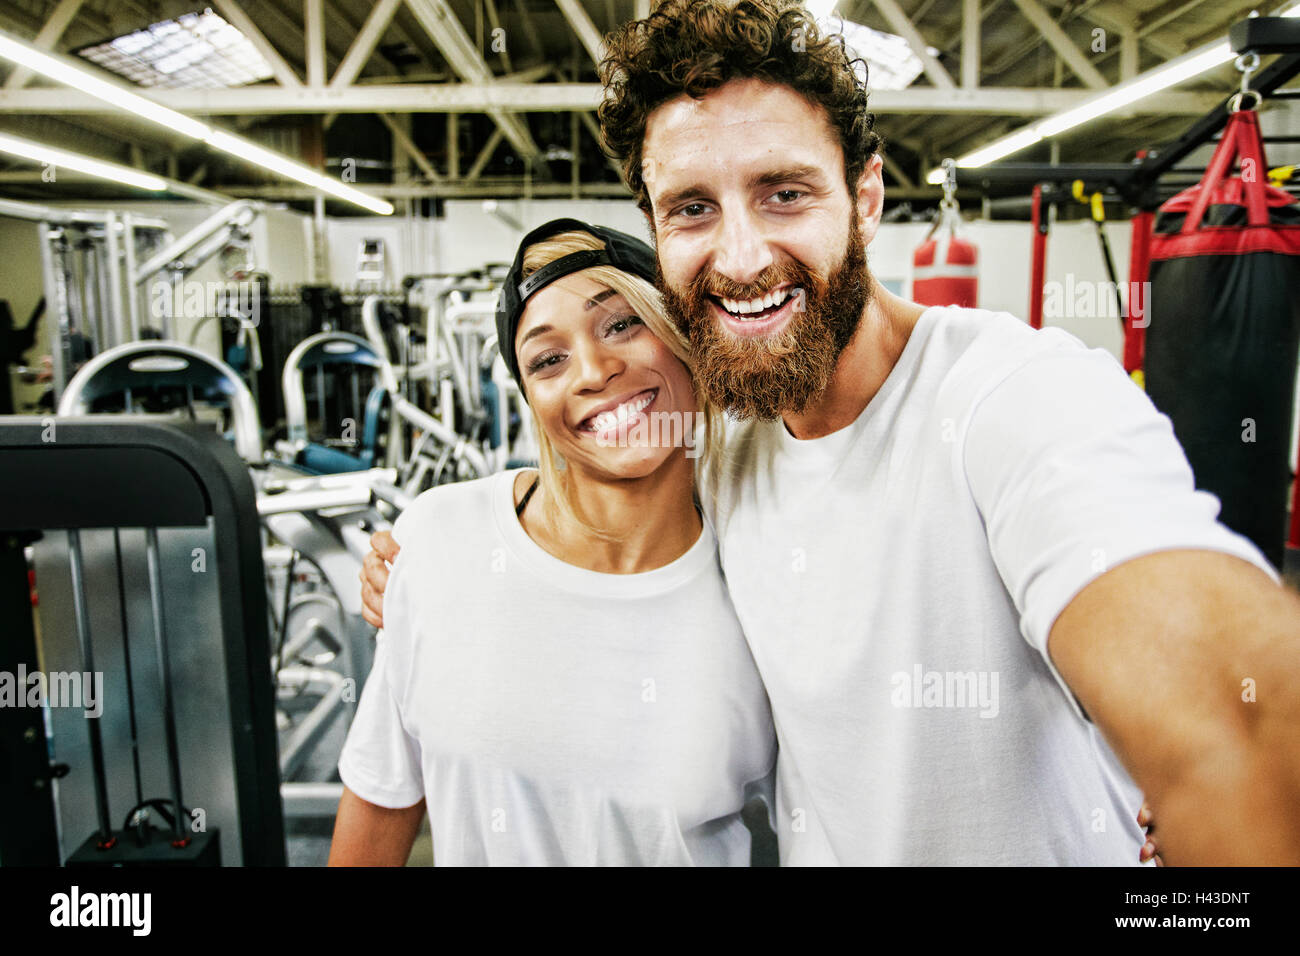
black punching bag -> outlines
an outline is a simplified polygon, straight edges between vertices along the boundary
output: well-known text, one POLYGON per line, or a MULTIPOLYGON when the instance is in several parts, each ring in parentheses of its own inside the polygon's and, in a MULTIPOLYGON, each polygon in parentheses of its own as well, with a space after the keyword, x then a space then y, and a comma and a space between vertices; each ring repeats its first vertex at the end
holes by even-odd
POLYGON ((1150 326, 1146 331, 1145 371, 1147 392, 1156 406, 1169 417, 1192 467, 1198 488, 1214 493, 1222 503, 1221 522, 1252 540, 1275 567, 1281 567, 1284 551, 1293 403, 1300 341, 1300 208, 1285 191, 1267 186, 1267 169, 1255 111, 1234 111, 1201 183, 1167 200, 1157 214, 1151 248, 1150 326), (1239 156, 1240 175, 1230 175, 1239 156))

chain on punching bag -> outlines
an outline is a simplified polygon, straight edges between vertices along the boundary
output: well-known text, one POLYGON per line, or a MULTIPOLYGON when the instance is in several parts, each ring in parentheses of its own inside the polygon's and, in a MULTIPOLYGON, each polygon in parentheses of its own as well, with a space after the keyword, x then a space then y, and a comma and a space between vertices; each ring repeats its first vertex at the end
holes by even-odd
POLYGON ((978 250, 974 244, 958 237, 957 230, 960 223, 959 207, 955 197, 955 164, 950 160, 945 160, 944 198, 940 206, 940 213, 925 240, 913 253, 913 301, 923 305, 954 305, 970 308, 978 307, 978 250))

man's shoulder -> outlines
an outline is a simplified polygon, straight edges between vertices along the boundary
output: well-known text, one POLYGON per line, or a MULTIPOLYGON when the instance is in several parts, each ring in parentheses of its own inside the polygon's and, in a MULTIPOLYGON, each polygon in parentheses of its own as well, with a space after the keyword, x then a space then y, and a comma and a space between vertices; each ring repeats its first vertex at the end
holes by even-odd
POLYGON ((1063 330, 1054 328, 1034 329, 1021 319, 1008 312, 950 306, 933 310, 933 328, 926 345, 926 354, 937 353, 950 357, 954 364, 960 359, 972 364, 999 366, 1025 360, 1037 354, 1064 349, 1078 349, 1087 348, 1078 339, 1063 330))
POLYGON ((1034 329, 1011 313, 955 307, 936 311, 922 362, 931 367, 932 381, 938 380, 934 398, 955 411, 969 407, 1019 369, 1050 356, 1087 355, 1091 350, 1077 338, 1063 330, 1054 328, 1034 329))

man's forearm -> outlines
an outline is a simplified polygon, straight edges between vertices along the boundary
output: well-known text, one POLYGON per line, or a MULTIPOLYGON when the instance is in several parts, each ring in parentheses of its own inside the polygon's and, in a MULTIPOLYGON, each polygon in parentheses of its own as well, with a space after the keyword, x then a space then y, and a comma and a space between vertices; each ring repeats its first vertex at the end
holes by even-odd
POLYGON ((1056 666, 1148 797, 1160 822, 1162 856, 1171 864, 1234 864, 1300 863, 1300 616, 1300 598, 1274 584, 1257 568, 1227 555, 1192 551, 1154 554, 1117 567, 1088 585, 1061 615, 1052 631, 1050 650, 1056 666))

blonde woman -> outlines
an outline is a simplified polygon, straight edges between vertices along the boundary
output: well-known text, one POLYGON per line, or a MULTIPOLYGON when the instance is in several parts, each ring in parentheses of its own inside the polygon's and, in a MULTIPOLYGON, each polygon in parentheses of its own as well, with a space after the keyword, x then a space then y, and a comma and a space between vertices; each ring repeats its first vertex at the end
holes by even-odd
POLYGON ((694 501, 697 424, 704 444, 717 423, 705 410, 687 365, 687 343, 667 320, 653 285, 655 257, 648 245, 622 233, 565 218, 548 223, 524 237, 497 312, 502 355, 527 397, 540 442, 540 466, 431 489, 401 515, 392 533, 403 552, 386 585, 376 659, 339 764, 345 791, 338 812, 330 863, 401 866, 427 813, 436 865, 749 865, 751 841, 740 812, 749 796, 769 789, 776 748, 767 699, 723 583, 713 534, 694 501))

